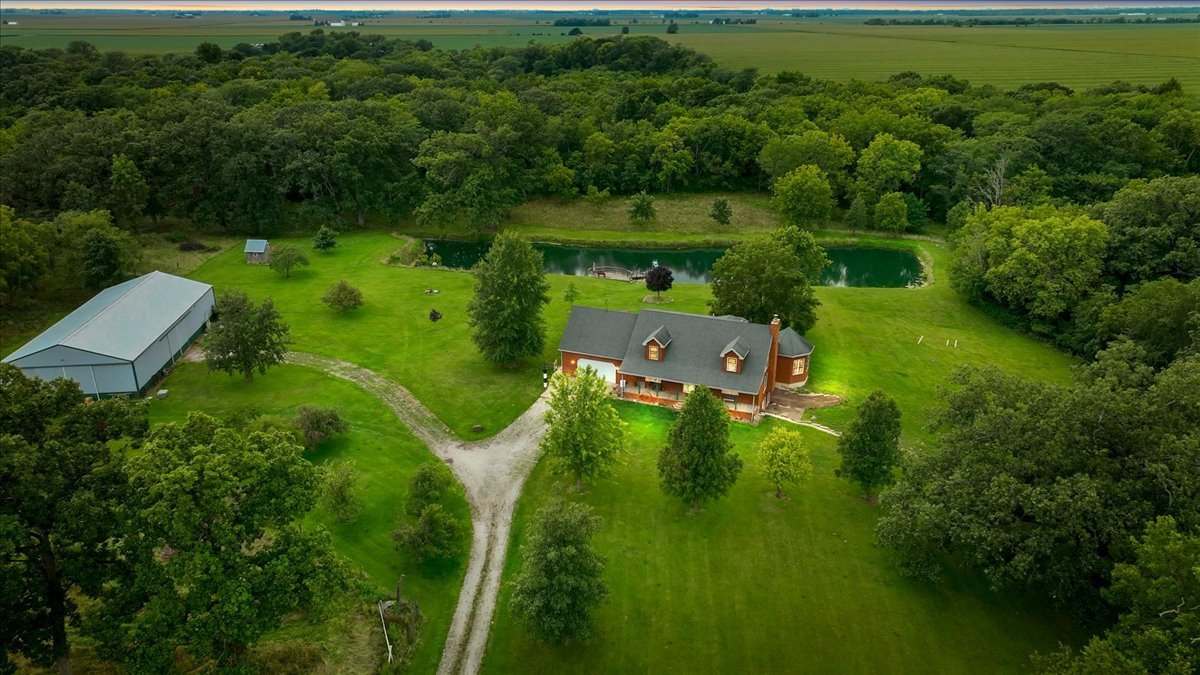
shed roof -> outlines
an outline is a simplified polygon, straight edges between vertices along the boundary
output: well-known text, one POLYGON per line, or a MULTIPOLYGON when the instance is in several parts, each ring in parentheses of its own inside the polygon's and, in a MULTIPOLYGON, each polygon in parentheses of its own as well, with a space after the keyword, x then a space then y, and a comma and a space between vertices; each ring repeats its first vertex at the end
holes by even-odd
POLYGON ((257 239, 247 239, 244 250, 245 253, 265 253, 269 244, 267 240, 257 239))
POLYGON ((582 306, 574 306, 558 348, 562 351, 619 360, 625 355, 633 327, 638 315, 620 311, 606 310, 582 306))
POLYGON ((210 285, 156 271, 104 290, 17 350, 4 358, 2 362, 12 362, 59 345, 132 362, 173 326, 199 299, 212 290, 210 285))
POLYGON ((793 329, 789 327, 784 329, 780 333, 778 351, 780 356, 793 358, 810 354, 813 351, 814 347, 806 338, 798 333, 793 329))
POLYGON ((649 309, 639 312, 631 335, 626 337, 628 348, 622 360, 621 372, 644 377, 652 377, 683 383, 703 385, 717 389, 757 394, 767 367, 772 339, 769 325, 750 323, 738 317, 717 317, 649 309), (640 343, 661 325, 677 336, 663 361, 647 360, 640 343), (726 372, 721 356, 725 347, 740 341, 747 354, 741 373, 726 372))

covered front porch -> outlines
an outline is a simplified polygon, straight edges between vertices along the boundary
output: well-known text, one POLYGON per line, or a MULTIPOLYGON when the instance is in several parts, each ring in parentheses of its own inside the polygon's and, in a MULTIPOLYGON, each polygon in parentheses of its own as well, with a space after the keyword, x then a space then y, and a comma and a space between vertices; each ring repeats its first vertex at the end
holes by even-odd
MULTIPOLYGON (((654 405, 679 409, 684 398, 696 389, 696 385, 663 380, 619 373, 614 392, 619 398, 654 405)), ((736 392, 725 392, 713 390, 714 395, 719 396, 732 417, 744 421, 754 422, 760 417, 761 411, 754 395, 736 392)))

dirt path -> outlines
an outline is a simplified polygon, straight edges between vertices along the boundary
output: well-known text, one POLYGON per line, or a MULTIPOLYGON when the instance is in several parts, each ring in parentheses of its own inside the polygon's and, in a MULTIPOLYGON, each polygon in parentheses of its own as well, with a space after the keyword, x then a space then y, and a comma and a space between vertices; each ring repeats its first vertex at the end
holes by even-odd
POLYGON ((492 438, 474 442, 460 442, 443 423, 405 388, 369 370, 347 362, 307 353, 292 352, 287 355, 287 362, 315 368, 358 385, 384 402, 405 425, 438 457, 448 464, 463 484, 471 507, 473 532, 471 549, 465 577, 438 670, 438 674, 465 673, 472 675, 480 670, 497 601, 509 538, 511 519, 525 479, 537 460, 538 443, 545 431, 544 416, 547 406, 545 397, 540 398, 512 424, 492 438))

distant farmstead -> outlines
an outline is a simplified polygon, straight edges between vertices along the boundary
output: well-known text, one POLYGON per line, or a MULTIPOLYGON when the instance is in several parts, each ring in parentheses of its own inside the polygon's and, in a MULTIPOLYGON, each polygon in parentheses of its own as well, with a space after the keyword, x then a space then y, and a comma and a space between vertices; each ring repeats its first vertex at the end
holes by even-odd
POLYGON ((139 395, 145 391, 165 368, 173 363, 204 329, 212 313, 214 302, 213 286, 156 271, 104 290, 3 360, 16 366, 28 376, 48 380, 65 378, 77 381, 85 394, 99 397, 121 394, 139 395))
POLYGON ((580 368, 590 367, 612 384, 618 397, 647 403, 675 407, 697 387, 707 388, 723 400, 732 417, 748 421, 758 420, 777 385, 801 385, 807 382, 813 345, 791 328, 781 329, 778 318, 768 325, 751 323, 734 315, 717 317, 646 309, 636 314, 578 306, 572 312, 559 347, 563 373, 573 374, 580 368))
POLYGON ((244 249, 246 257, 246 262, 252 264, 261 264, 269 262, 270 246, 268 240, 250 239, 246 241, 244 249))

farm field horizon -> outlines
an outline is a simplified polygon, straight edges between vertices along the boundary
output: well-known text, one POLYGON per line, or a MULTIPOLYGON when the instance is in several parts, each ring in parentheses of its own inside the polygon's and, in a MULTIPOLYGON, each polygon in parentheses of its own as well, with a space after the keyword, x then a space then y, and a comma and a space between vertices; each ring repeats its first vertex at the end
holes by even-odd
MULTIPOLYGON (((666 34, 666 20, 641 15, 634 24, 629 17, 616 17, 611 27, 582 27, 584 37, 609 37, 628 27, 630 35, 654 35, 709 55, 719 67, 734 70, 753 68, 766 75, 788 70, 825 80, 884 79, 899 72, 913 71, 928 75, 952 75, 975 83, 1011 87, 1026 83, 1054 81, 1073 88, 1087 88, 1119 81, 1153 86, 1174 77, 1191 93, 1200 88, 1200 24, 1112 24, 1000 26, 863 26, 866 15, 807 18, 760 17, 755 25, 709 25, 706 18, 678 18, 679 33, 666 34)), ((288 21, 285 14, 213 13, 190 19, 174 19, 166 12, 155 15, 114 13, 43 15, 11 11, 4 15, 19 24, 0 27, 0 44, 35 48, 63 48, 76 39, 90 42, 102 51, 123 51, 133 54, 190 53, 203 41, 230 48, 239 43, 269 43, 284 33, 313 31, 312 22, 288 21)), ((423 18, 406 14, 364 19, 363 27, 322 28, 330 32, 351 30, 409 40, 428 40, 437 49, 456 50, 570 41, 569 27, 549 25, 566 14, 515 13, 490 15, 468 14, 444 18, 423 18)), ((339 15, 316 12, 315 17, 335 21, 339 15)))

